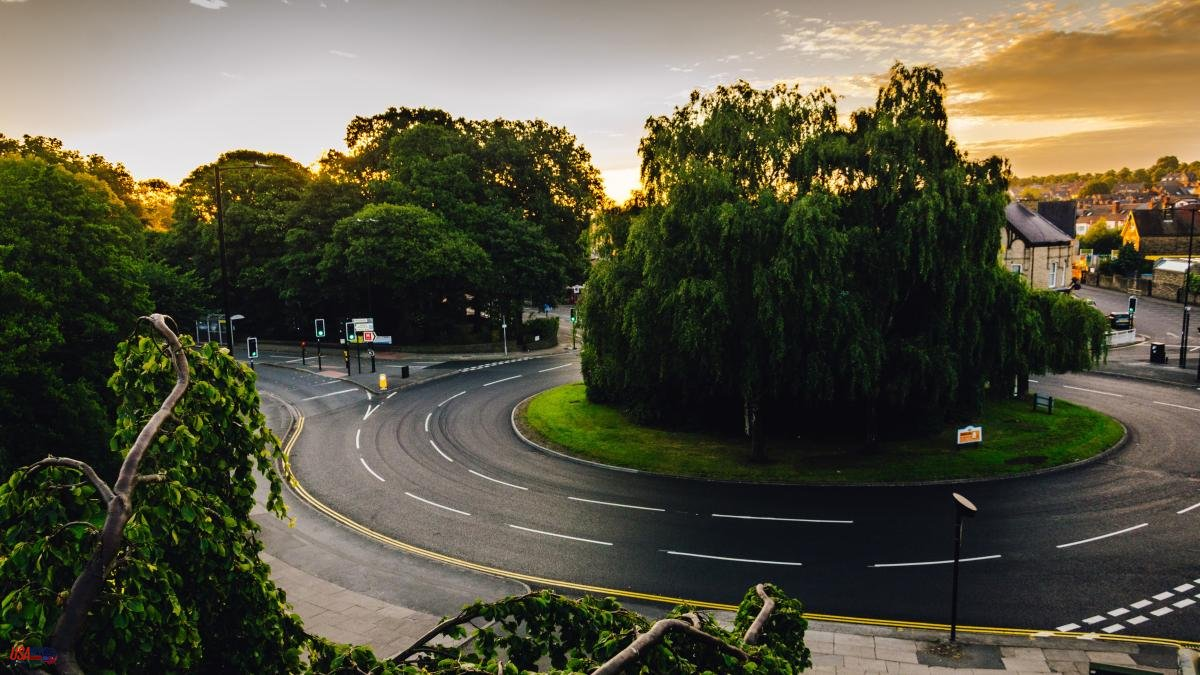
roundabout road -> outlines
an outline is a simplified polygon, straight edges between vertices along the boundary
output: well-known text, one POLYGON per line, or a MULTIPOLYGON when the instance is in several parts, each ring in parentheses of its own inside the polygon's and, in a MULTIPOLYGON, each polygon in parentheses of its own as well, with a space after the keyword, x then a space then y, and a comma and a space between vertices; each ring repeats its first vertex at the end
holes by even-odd
POLYGON ((261 368, 260 387, 296 404, 306 423, 291 455, 294 475, 313 498, 366 528, 428 551, 530 577, 633 593, 735 605, 746 588, 764 579, 778 584, 814 613, 895 621, 944 623, 948 622, 954 513, 950 493, 959 490, 979 506, 979 516, 968 522, 962 552, 959 622, 964 625, 1200 640, 1200 451, 1200 392, 1190 389, 1086 375, 1044 377, 1034 389, 1105 411, 1125 423, 1130 432, 1126 448, 1090 466, 1035 477, 967 484, 912 487, 811 487, 728 484, 630 473, 581 464, 533 450, 514 433, 509 419, 515 405, 533 393, 579 379, 578 360, 564 354, 473 369, 379 398, 340 380, 290 370, 261 368))

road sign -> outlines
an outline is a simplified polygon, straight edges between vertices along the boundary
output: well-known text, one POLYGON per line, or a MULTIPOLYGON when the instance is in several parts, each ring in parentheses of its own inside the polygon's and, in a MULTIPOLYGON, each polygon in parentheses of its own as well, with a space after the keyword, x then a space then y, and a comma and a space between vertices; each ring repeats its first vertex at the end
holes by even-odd
POLYGON ((314 330, 316 338, 321 338, 325 337, 326 332, 325 327, 325 320, 322 318, 318 318, 314 320, 314 330))
POLYGON ((354 318, 352 321, 355 332, 360 333, 368 331, 374 331, 373 318, 354 318))
POLYGON ((957 444, 961 446, 971 444, 982 443, 982 427, 978 426, 968 426, 958 430, 958 439, 957 444))
POLYGON ((374 342, 375 338, 375 333, 370 330, 365 330, 360 333, 362 343, 363 342, 370 343, 374 342))

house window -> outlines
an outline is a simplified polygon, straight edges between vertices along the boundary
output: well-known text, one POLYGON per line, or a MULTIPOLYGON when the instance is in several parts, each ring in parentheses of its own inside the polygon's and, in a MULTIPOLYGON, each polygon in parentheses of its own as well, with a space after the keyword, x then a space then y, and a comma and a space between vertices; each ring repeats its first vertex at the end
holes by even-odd
POLYGON ((1048 284, 1051 289, 1057 286, 1058 262, 1053 260, 1050 264, 1049 280, 1048 284))
POLYGON ((1011 267, 1011 271, 1017 274, 1021 274, 1022 270, 1022 266, 1019 264, 1012 264, 1011 267))

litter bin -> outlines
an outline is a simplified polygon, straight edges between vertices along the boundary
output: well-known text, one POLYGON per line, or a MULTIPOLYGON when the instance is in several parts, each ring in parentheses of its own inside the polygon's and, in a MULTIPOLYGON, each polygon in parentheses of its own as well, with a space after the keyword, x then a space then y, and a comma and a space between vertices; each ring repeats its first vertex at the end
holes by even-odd
POLYGON ((410 377, 410 369, 408 365, 401 366, 401 379, 410 377))
POLYGON ((1164 343, 1152 342, 1150 345, 1150 362, 1157 364, 1165 364, 1168 362, 1166 350, 1166 346, 1164 343))

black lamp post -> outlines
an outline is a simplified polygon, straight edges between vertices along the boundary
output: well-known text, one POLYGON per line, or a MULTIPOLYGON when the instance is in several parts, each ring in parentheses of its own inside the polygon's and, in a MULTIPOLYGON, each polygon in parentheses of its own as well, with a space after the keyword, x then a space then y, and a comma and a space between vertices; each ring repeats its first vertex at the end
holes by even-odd
MULTIPOLYGON (((221 278, 222 310, 225 320, 229 322, 231 330, 226 333, 227 337, 226 345, 231 355, 234 353, 231 316, 229 298, 229 286, 227 276, 226 250, 223 229, 223 204, 221 184, 221 168, 218 160, 214 168, 216 216, 218 233, 219 255, 221 278)), ((227 168, 225 171, 245 169, 269 169, 274 167, 257 162, 253 164, 227 168)))
MULTIPOLYGON (((1184 296, 1183 298, 1184 308, 1179 361, 1179 368, 1187 368, 1188 340, 1188 334, 1190 319, 1189 295, 1190 291, 1190 270, 1191 270, 1196 208, 1193 204, 1191 222, 1189 229, 1187 266, 1185 272, 1184 296)), ((1200 370, 1197 375, 1200 377, 1200 370)))
POLYGON ((961 542, 963 531, 963 519, 973 517, 977 512, 976 506, 966 498, 957 493, 952 493, 956 508, 954 546, 951 621, 950 643, 955 642, 956 638, 958 586, 961 542))

